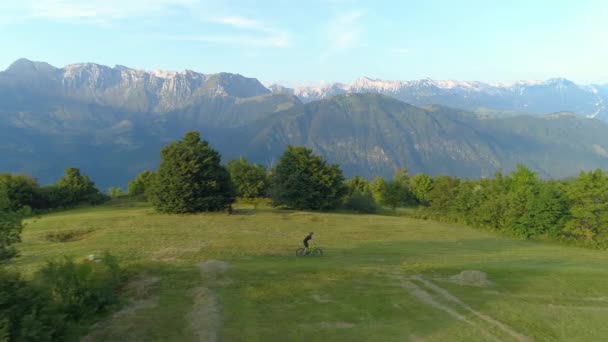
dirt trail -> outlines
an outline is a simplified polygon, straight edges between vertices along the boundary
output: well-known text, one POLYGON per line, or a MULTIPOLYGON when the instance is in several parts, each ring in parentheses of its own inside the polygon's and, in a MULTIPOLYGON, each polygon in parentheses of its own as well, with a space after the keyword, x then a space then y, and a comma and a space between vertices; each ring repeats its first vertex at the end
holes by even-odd
POLYGON ((157 307, 159 303, 159 296, 151 294, 155 285, 159 282, 160 278, 141 273, 127 284, 126 289, 133 292, 134 298, 130 303, 104 320, 93 325, 88 335, 81 340, 87 342, 112 340, 113 341, 145 341, 140 330, 133 328, 137 326, 134 322, 140 310, 152 309, 157 307))
MULTIPOLYGON (((218 341, 221 327, 222 307, 221 302, 214 292, 207 287, 197 287, 192 290, 193 302, 193 308, 186 316, 189 326, 197 341, 204 342, 213 342, 218 341)), ((224 276, 225 272, 231 268, 230 264, 226 262, 215 260, 208 260, 197 265, 206 286, 222 286, 232 282, 224 276)))

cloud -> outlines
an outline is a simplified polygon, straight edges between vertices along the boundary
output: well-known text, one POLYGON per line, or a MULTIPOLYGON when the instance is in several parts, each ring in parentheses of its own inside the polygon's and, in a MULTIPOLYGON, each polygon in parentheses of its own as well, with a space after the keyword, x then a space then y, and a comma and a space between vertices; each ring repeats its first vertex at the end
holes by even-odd
POLYGON ((365 12, 358 10, 350 10, 339 15, 331 19, 327 26, 326 32, 327 42, 327 46, 320 56, 321 61, 325 61, 334 55, 339 53, 362 45, 363 28, 360 24, 360 19, 364 16, 365 12))
MULTIPOLYGON (((104 26, 111 25, 120 25, 124 19, 166 17, 170 14, 183 21, 192 21, 188 32, 172 35, 170 33, 157 36, 163 39, 221 44, 230 44, 246 46, 284 47, 292 45, 292 36, 290 32, 269 25, 259 20, 232 14, 237 10, 207 3, 203 0, 22 0, 18 3, 6 4, 0 3, 0 16, 15 16, 24 17, 34 20, 42 18, 57 21, 104 26), (214 32, 201 34, 201 30, 214 32), (217 13, 232 13, 229 15, 221 15, 217 13)), ((152 32, 141 36, 153 37, 156 35, 152 32)))
POLYGON ((156 15, 161 15, 165 12, 174 8, 178 8, 187 9, 197 4, 197 0, 85 0, 22 0, 18 5, 12 5, 13 8, 24 12, 28 15, 35 18, 44 18, 60 20, 89 20, 97 22, 103 21, 108 22, 120 19, 156 15))
MULTIPOLYGON (((241 16, 218 16, 205 19, 208 20, 207 21, 227 26, 239 30, 250 33, 249 36, 238 35, 233 36, 235 41, 243 42, 243 45, 265 46, 286 47, 292 45, 292 34, 288 31, 279 29, 258 20, 241 16), (256 36, 251 36, 253 32, 256 36)), ((228 41, 231 39, 219 39, 222 41, 228 41)))
POLYGON ((155 35, 150 38, 174 41, 178 41, 200 43, 220 44, 227 45, 234 45, 250 47, 286 47, 290 45, 291 41, 289 35, 271 35, 263 36, 251 34, 192 34, 188 35, 155 35))

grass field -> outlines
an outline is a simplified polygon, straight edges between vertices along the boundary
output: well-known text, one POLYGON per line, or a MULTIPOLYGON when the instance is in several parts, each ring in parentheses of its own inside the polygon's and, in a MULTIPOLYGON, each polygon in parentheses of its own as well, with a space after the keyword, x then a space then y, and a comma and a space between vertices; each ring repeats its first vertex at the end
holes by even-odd
POLYGON ((488 341, 608 341, 608 252, 511 239, 461 226, 389 216, 298 212, 239 208, 234 215, 210 214, 175 216, 157 214, 145 206, 124 203, 62 212, 28 220, 16 266, 27 274, 33 272, 47 260, 65 255, 80 258, 109 251, 134 274, 124 291, 124 306, 91 329, 86 341, 488 341), (295 258, 295 251, 308 231, 315 231, 314 243, 326 250, 322 258, 295 258), (48 235, 71 231, 73 242, 52 242, 48 235), (457 277, 463 271, 476 271, 457 277))

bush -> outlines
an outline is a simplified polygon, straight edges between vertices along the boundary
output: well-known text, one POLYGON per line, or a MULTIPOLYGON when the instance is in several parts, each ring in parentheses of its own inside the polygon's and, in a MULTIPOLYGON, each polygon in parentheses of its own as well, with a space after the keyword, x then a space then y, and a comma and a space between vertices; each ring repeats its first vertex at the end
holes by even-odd
POLYGON ((24 280, 17 274, 0 269, 0 341, 60 341, 64 340, 67 325, 64 316, 59 307, 47 291, 24 280))
POLYGON ((111 305, 118 302, 117 290, 122 280, 122 273, 114 257, 108 254, 99 260, 77 263, 69 259, 59 262, 51 262, 35 275, 35 283, 44 288, 57 303, 68 320, 79 321, 105 311, 111 305))
POLYGON ((21 241, 20 236, 22 229, 21 218, 18 214, 5 211, 0 211, 0 263, 5 262, 17 255, 17 252, 12 245, 21 241))
POLYGON ((351 195, 346 198, 344 205, 345 209, 363 213, 373 213, 377 211, 378 207, 371 193, 369 192, 363 192, 356 190, 351 193, 351 195))

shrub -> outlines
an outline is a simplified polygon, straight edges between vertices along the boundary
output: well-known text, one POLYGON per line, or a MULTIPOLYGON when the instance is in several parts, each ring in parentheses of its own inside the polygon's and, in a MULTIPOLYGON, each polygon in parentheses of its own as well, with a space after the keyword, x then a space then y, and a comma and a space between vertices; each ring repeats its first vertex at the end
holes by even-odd
POLYGON ((77 263, 69 259, 60 262, 52 261, 35 275, 35 283, 44 288, 48 293, 58 304, 68 320, 77 321, 105 311, 111 305, 117 303, 117 291, 122 279, 122 273, 114 257, 108 254, 99 260, 77 263))
POLYGON ((5 262, 17 255, 17 252, 12 245, 21 241, 20 236, 22 229, 21 218, 18 214, 5 211, 0 211, 0 263, 5 262))
POLYGON ((363 213, 373 213, 377 211, 378 207, 373 197, 370 192, 363 192, 356 190, 351 193, 351 195, 346 198, 344 205, 345 209, 351 210, 363 213))
POLYGON ((64 340, 67 325, 59 306, 45 290, 22 279, 18 274, 0 269, 0 340, 5 341, 59 341, 64 340))

